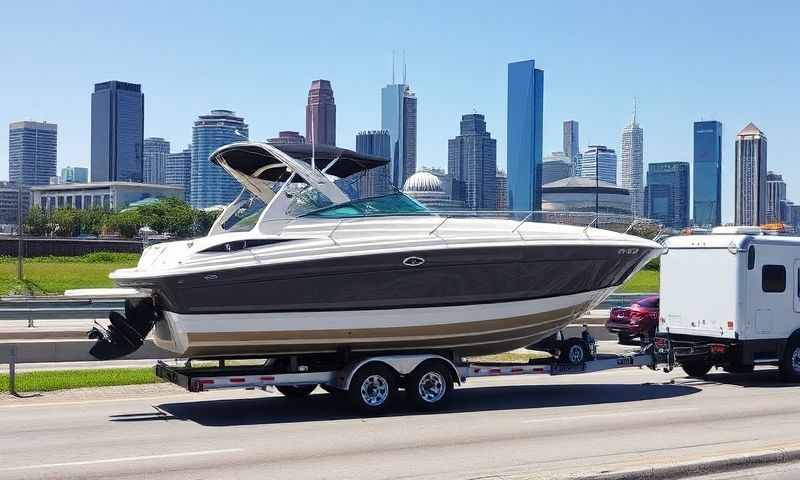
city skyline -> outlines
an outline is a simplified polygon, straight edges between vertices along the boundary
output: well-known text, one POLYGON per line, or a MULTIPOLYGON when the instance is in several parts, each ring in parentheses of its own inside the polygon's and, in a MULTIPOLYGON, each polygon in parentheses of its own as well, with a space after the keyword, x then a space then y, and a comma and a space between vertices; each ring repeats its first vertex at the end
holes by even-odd
MULTIPOLYGON (((734 130, 752 120, 770 134, 771 166, 783 173, 793 199, 793 185, 800 185, 800 169, 793 164, 793 120, 798 101, 792 83, 794 65, 763 89, 763 73, 782 69, 797 43, 790 20, 800 8, 793 4, 768 5, 746 14, 742 9, 692 4, 692 14, 669 6, 584 4, 576 15, 567 5, 511 5, 486 27, 491 43, 470 34, 481 23, 470 6, 455 11, 445 6, 411 2, 402 18, 389 17, 385 7, 370 4, 359 11, 366 17, 385 20, 364 24, 362 32, 343 32, 330 38, 323 48, 310 48, 301 60, 295 51, 278 46, 299 19, 317 31, 347 16, 344 8, 312 2, 316 15, 307 18, 285 5, 270 8, 193 6, 177 3, 162 8, 155 24, 145 10, 122 4, 115 15, 101 8, 76 9, 58 3, 46 8, 17 2, 8 6, 9 17, 36 19, 36 23, 10 24, 0 35, 7 45, 22 37, 29 39, 8 52, 8 60, 20 74, 0 79, 4 121, 41 120, 59 124, 59 165, 89 166, 89 111, 85 96, 94 83, 112 77, 144 84, 147 96, 145 136, 162 136, 178 146, 190 143, 192 120, 218 105, 235 110, 251 123, 254 139, 270 138, 283 129, 303 131, 308 86, 311 78, 328 78, 334 83, 338 105, 337 144, 353 149, 355 134, 365 127, 376 128, 381 108, 369 94, 391 81, 391 45, 363 43, 364 35, 402 37, 414 90, 425 102, 420 111, 419 163, 445 166, 450 121, 475 107, 491 118, 505 118, 505 70, 507 62, 532 57, 549 73, 545 98, 544 151, 561 150, 563 120, 575 119, 581 122, 581 150, 591 143, 602 143, 619 150, 619 134, 628 120, 630 97, 637 96, 645 107, 639 111, 647 120, 646 163, 692 159, 691 122, 710 118, 732 126, 723 136, 722 222, 733 220, 734 130), (624 13, 633 32, 609 32, 589 43, 558 26, 568 17, 578 29, 599 21, 614 21, 624 13), (238 15, 240 23, 218 26, 230 43, 222 44, 202 35, 204 25, 223 15, 238 15), (75 35, 68 25, 81 23, 113 29, 125 42, 113 46, 100 42, 97 28, 75 35), (770 20, 771 29, 759 33, 757 42, 736 27, 745 22, 770 20), (38 58, 64 59, 57 82, 49 81, 51 69, 38 58), (441 38, 440 18, 451 18, 453 36, 441 38), (535 34, 521 27, 533 12, 539 20, 535 34), (265 18, 288 19, 256 35, 265 18), (724 60, 732 50, 737 52, 737 69, 724 60), (270 73, 273 63, 283 64, 281 76, 270 73), (706 46, 708 28, 715 31, 715 43, 706 46), (235 77, 216 64, 239 69, 235 77), (68 38, 69 42, 46 42, 53 38, 68 38), (749 95, 759 102, 739 102, 749 95), (637 34, 638 42, 630 43, 630 34, 637 34), (687 19, 705 18, 703 25, 687 19), (405 35, 412 24, 415 35, 405 35), (266 56, 268 62, 251 61, 266 56)), ((506 126, 500 121, 492 131, 498 142, 498 166, 506 168, 506 126)), ((7 160, 0 156, 0 178, 7 178, 7 160)))

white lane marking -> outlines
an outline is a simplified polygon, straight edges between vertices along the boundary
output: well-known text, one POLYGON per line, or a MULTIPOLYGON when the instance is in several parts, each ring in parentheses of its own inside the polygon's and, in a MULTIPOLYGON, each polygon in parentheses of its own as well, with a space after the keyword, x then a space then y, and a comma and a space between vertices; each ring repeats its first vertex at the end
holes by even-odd
POLYGON ((616 417, 625 416, 640 416, 654 414, 660 414, 681 412, 694 411, 700 410, 699 408, 693 407, 687 407, 683 408, 660 409, 654 410, 638 410, 622 412, 595 414, 591 414, 571 416, 558 416, 525 420, 521 423, 534 423, 557 422, 573 420, 578 420, 596 418, 616 417))
POLYGON ((32 465, 14 467, 0 468, 0 471, 13 471, 28 470, 50 468, 80 466, 135 461, 172 458, 219 454, 228 453, 234 453, 243 451, 243 448, 233 448, 231 449, 210 450, 202 451, 184 452, 168 454, 128 457, 83 461, 59 463, 32 465))
POLYGON ((177 398, 192 395, 188 393, 180 394, 142 397, 130 397, 111 399, 82 400, 76 401, 50 402, 9 405, 0 405, 0 409, 7 409, 20 408, 35 407, 64 406, 103 403, 110 403, 131 401, 144 400, 154 400, 172 398, 177 398))

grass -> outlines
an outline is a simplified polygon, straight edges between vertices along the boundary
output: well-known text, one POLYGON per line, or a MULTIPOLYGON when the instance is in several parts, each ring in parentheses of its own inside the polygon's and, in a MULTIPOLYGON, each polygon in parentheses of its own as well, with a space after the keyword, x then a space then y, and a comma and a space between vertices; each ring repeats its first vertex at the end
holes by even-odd
POLYGON ((15 279, 17 266, 15 257, 0 257, 0 295, 16 294, 34 295, 41 294, 59 294, 68 289, 112 287, 114 283, 107 277, 111 271, 121 268, 134 267, 138 261, 139 255, 135 254, 97 252, 83 256, 71 257, 47 257, 25 258, 23 267, 24 279, 21 283, 15 279))
POLYGON ((617 290, 618 293, 655 293, 659 292, 660 283, 659 272, 658 270, 643 269, 632 277, 617 290))
MULTIPOLYGON (((78 388, 159 383, 163 381, 154 375, 153 368, 122 368, 40 371, 17 373, 16 378, 16 391, 21 392, 43 392, 78 388)), ((9 392, 9 374, 0 374, 0 392, 9 392)))

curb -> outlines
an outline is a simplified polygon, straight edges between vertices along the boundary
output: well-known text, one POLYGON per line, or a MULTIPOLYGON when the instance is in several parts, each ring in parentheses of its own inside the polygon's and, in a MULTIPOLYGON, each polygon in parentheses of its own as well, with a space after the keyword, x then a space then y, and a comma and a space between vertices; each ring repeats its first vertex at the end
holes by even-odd
POLYGON ((579 476, 566 476, 571 480, 672 480, 704 475, 716 474, 740 470, 800 461, 800 446, 792 446, 788 448, 775 448, 742 455, 736 454, 713 458, 709 460, 703 460, 663 466, 658 466, 579 476))

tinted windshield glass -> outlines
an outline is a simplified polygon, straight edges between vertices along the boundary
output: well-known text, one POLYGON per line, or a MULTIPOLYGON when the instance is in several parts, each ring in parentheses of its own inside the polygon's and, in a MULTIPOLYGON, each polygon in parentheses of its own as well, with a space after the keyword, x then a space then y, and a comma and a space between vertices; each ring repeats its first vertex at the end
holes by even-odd
POLYGON ((230 232, 245 231, 251 230, 256 224, 261 213, 265 207, 264 202, 259 198, 251 194, 240 202, 238 208, 233 215, 220 225, 223 229, 230 232))
POLYGON ((642 299, 637 302, 640 306, 647 308, 659 308, 659 297, 647 297, 642 299))
POLYGON ((286 194, 291 200, 285 212, 287 216, 292 217, 301 216, 309 212, 330 206, 334 203, 326 196, 317 190, 302 182, 288 185, 286 190, 286 194))
POLYGON ((430 213, 428 209, 412 199, 402 194, 396 194, 379 197, 357 200, 343 204, 321 209, 307 214, 307 216, 331 218, 339 218, 388 215, 424 215, 430 213))

